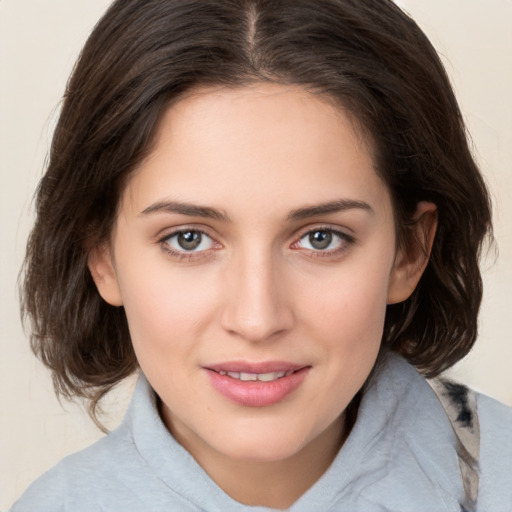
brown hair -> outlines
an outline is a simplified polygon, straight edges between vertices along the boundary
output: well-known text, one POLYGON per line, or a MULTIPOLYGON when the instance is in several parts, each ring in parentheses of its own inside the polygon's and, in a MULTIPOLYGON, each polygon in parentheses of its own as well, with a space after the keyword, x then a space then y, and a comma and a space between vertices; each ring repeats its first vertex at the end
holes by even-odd
POLYGON ((57 392, 69 397, 75 395, 89 398, 92 414, 101 396, 137 368, 124 310, 110 306, 100 298, 87 267, 88 250, 109 237, 120 195, 128 176, 149 151, 159 117, 169 103, 193 87, 210 85, 239 86, 255 81, 295 84, 335 99, 353 114, 370 136, 376 150, 376 169, 392 192, 399 238, 405 240, 417 202, 427 200, 437 204, 439 223, 430 261, 416 290, 406 302, 388 307, 382 344, 402 354, 428 376, 436 375, 466 355, 475 341, 482 285, 478 262, 483 241, 491 229, 490 204, 486 188, 468 148, 463 121, 447 77, 434 48, 416 24, 390 0, 116 0, 96 26, 80 56, 66 90, 61 115, 54 134, 48 167, 37 192, 37 219, 28 243, 22 297, 22 311, 32 322, 31 347, 52 371, 57 392))

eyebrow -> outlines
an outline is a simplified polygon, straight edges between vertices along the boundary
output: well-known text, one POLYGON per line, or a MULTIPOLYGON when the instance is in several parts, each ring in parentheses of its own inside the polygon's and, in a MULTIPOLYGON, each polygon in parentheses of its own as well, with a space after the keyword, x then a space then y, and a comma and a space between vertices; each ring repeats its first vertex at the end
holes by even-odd
POLYGON ((160 201, 162 202, 157 202, 151 205, 142 211, 140 215, 148 215, 161 212, 175 213, 188 216, 208 218, 225 222, 230 222, 230 220, 226 213, 220 210, 214 208, 196 205, 184 202, 170 201, 160 201))
POLYGON ((288 221, 297 221, 316 216, 339 212, 352 209, 362 209, 374 215, 374 209, 366 202, 358 200, 342 199, 338 200, 332 201, 317 205, 301 208, 291 211, 288 215, 288 221))
MULTIPOLYGON (((172 201, 160 201, 151 205, 143 210, 140 215, 146 216, 155 213, 164 212, 182 214, 182 215, 212 219, 224 222, 232 222, 226 213, 218 209, 184 202, 172 201)), ((372 214, 375 212, 368 203, 359 200, 341 199, 315 205, 296 209, 291 211, 287 217, 288 221, 300 221, 312 217, 354 209, 361 209, 372 214)))

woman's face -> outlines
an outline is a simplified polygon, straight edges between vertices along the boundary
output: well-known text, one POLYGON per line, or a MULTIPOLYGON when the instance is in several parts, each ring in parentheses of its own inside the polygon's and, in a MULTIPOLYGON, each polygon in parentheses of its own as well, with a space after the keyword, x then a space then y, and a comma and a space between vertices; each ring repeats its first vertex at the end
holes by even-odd
POLYGON ((123 194, 110 248, 91 258, 91 269, 101 294, 109 303, 125 307, 134 348, 141 368, 162 401, 162 418, 175 437, 199 459, 221 457, 234 460, 273 461, 288 459, 325 439, 325 446, 338 446, 343 426, 343 412, 370 373, 380 348, 386 304, 404 299, 412 290, 403 258, 396 250, 393 213, 389 192, 374 170, 371 151, 346 114, 330 103, 299 88, 263 84, 237 89, 203 89, 171 106, 161 121, 154 150, 131 178, 123 194))

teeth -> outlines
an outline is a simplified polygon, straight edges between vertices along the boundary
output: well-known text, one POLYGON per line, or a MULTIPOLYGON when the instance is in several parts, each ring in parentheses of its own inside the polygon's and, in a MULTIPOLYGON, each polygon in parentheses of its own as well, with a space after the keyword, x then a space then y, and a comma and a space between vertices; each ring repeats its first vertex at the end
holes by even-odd
POLYGON ((295 372, 292 370, 284 372, 284 371, 264 373, 260 374, 251 373, 243 372, 233 372, 219 371, 218 373, 221 375, 226 375, 232 378, 243 381, 255 381, 270 382, 286 376, 288 376, 295 372))
POLYGON ((249 373, 241 372, 240 375, 240 380, 245 381, 256 381, 258 378, 258 374, 249 373))
POLYGON ((267 382, 275 380, 284 376, 284 372, 270 372, 272 373, 258 374, 258 380, 260 381, 267 382))

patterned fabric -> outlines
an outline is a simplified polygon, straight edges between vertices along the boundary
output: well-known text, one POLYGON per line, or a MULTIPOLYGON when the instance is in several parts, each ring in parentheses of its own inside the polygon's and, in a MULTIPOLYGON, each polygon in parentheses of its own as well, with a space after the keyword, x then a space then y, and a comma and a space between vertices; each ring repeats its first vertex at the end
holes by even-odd
POLYGON ((466 501, 463 505, 463 512, 470 512, 475 510, 477 501, 479 480, 480 430, 477 407, 477 401, 475 393, 465 386, 446 379, 439 378, 430 380, 429 383, 443 406, 449 419, 457 439, 457 452, 463 485, 466 495, 466 501))

